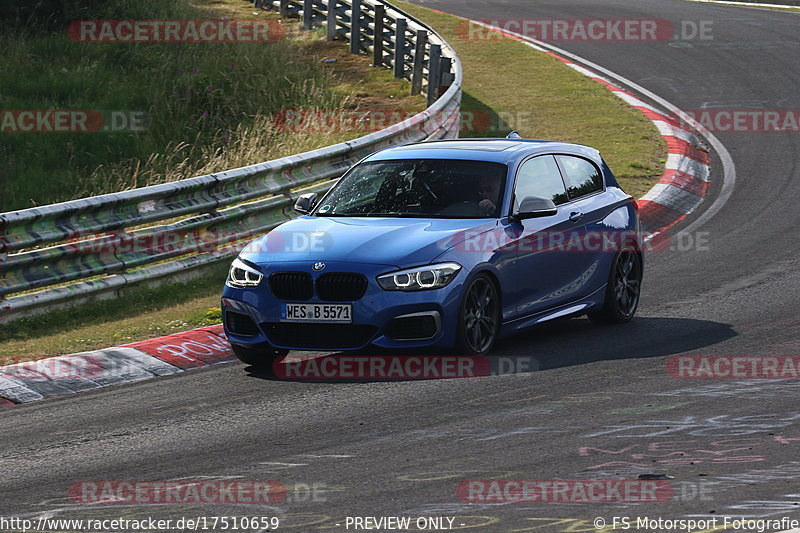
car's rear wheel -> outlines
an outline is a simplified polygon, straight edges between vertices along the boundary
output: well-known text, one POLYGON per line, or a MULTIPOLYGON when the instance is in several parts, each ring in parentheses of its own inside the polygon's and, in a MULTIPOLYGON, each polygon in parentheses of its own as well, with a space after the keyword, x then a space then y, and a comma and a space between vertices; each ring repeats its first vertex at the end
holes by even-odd
POLYGON ((242 362, 249 365, 263 369, 271 369, 275 360, 288 354, 288 350, 273 348, 269 347, 265 348, 247 348, 233 343, 231 346, 236 357, 242 362))
POLYGON ((607 286, 604 305, 600 311, 588 314, 589 319, 598 324, 626 323, 632 319, 638 307, 643 272, 641 257, 638 252, 631 245, 617 253, 612 264, 607 286))
POLYGON ((460 315, 457 347, 460 353, 467 355, 484 355, 490 351, 497 337, 500 324, 500 303, 497 290, 491 279, 486 274, 479 274, 470 283, 462 302, 460 315))

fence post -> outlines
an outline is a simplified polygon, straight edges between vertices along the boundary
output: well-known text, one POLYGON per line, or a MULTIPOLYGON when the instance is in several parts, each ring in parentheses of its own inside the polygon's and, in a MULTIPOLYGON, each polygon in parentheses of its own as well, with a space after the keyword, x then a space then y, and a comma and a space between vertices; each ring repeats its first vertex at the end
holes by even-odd
POLYGON ((453 59, 446 57, 442 57, 440 63, 441 61, 441 73, 440 84, 441 86, 449 88, 452 84, 454 80, 454 75, 452 72, 452 67, 453 59))
MULTIPOLYGON (((455 75, 452 71, 453 59, 446 57, 441 57, 440 64, 440 81, 439 96, 443 95, 449 88, 453 84, 455 79, 455 75)), ((457 138, 460 130, 462 118, 461 109, 459 105, 455 119, 451 124, 449 128, 445 130, 445 138, 457 138)))
POLYGON ((288 17, 289 13, 288 0, 280 0, 279 5, 279 15, 282 17, 288 17))
POLYGON ((432 105, 439 97, 439 90, 441 83, 441 45, 431 43, 430 48, 428 67, 428 77, 427 98, 428 106, 432 105))
POLYGON ((426 30, 417 30, 416 35, 414 61, 412 71, 412 80, 411 95, 421 93, 424 73, 424 59, 428 36, 426 30))
POLYGON ((383 52, 384 34, 384 24, 385 8, 384 4, 376 4, 374 10, 374 23, 373 46, 373 66, 379 67, 383 67, 384 50, 383 52))
POLYGON ((351 23, 350 21, 351 28, 350 51, 353 54, 359 54, 361 47, 360 23, 361 13, 361 0, 352 0, 351 15, 351 23))
POLYGON ((328 0, 327 7, 327 40, 334 40, 337 34, 336 9, 338 4, 338 0, 328 0))
MULTIPOLYGON (((7 250, 7 239, 5 238, 6 230, 6 222, 4 218, 0 217, 0 288, 5 288, 6 284, 7 274, 5 268, 4 269, 8 257, 7 250)), ((5 296, 0 293, 0 318, 2 318, 3 313, 5 310, 5 296)), ((1 319, 0 323, 2 323, 1 319)))
POLYGON ((407 23, 405 18, 397 18, 395 26, 395 35, 394 58, 394 77, 400 79, 405 77, 405 43, 407 23))
POLYGON ((313 4, 314 0, 303 0, 303 26, 305 30, 311 30, 313 27, 313 4))

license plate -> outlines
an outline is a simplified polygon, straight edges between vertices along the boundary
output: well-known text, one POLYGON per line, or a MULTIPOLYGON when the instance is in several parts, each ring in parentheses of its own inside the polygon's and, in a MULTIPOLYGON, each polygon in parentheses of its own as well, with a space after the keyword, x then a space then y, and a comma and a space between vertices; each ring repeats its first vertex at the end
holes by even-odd
POLYGON ((352 323, 352 306, 349 304, 282 304, 281 322, 319 322, 352 323))

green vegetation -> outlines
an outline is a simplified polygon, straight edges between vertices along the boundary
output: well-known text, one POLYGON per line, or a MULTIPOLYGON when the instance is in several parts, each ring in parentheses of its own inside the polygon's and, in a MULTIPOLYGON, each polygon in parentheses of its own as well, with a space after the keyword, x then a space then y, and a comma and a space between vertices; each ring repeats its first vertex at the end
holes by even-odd
MULTIPOLYGON (((473 131, 462 132, 464 136, 506 135, 511 129, 517 129, 525 137, 563 140, 588 144, 599 148, 626 190, 638 197, 648 190, 663 171, 666 145, 651 122, 597 83, 581 75, 549 56, 535 51, 521 43, 495 35, 486 40, 470 41, 462 38, 463 20, 402 2, 396 2, 399 6, 432 25, 456 48, 464 67, 464 91, 463 110, 474 112, 473 131)), ((205 280, 154 289, 133 289, 127 297, 119 301, 89 305, 12 324, 10 338, 0 342, 0 355, 34 358, 116 345, 201 326, 215 319, 224 273, 221 269, 205 280)), ((400 97, 408 88, 397 84, 386 72, 367 68, 368 58, 348 56, 342 45, 336 49, 328 48, 324 52, 339 58, 338 65, 347 67, 338 76, 337 94, 352 95, 350 102, 360 102, 372 109, 409 109, 411 105, 400 97)))
POLYGON ((122 298, 100 301, 70 309, 52 311, 43 316, 18 319, 9 326, 5 326, 0 344, 0 366, 23 360, 33 360, 52 355, 85 351, 118 345, 221 323, 220 295, 227 273, 227 265, 210 268, 204 278, 182 283, 167 284, 154 288, 138 287, 125 290, 122 298))
MULTIPOLYGON (((358 87, 352 80, 367 78, 368 61, 341 61, 346 52, 343 45, 326 43, 319 33, 297 32, 294 22, 282 23, 273 11, 254 11, 251 3, 235 0, 100 0, 92 2, 74 0, 16 12, 5 6, 0 19, 0 37, 3 43, 3 67, 0 71, 0 110, 74 110, 99 111, 109 124, 112 112, 119 124, 140 118, 136 131, 60 132, 0 132, 0 212, 7 211, 184 178, 259 162, 332 144, 359 135, 351 132, 312 135, 280 130, 272 116, 278 110, 315 109, 330 111, 363 107, 363 96, 386 98, 409 92, 404 84, 397 83, 388 71, 371 72, 367 85, 358 87), (289 37, 275 42, 203 43, 97 43, 72 41, 67 32, 69 20, 155 20, 218 19, 223 15, 233 20, 261 20, 284 28, 289 37), (337 63, 321 63, 324 57, 340 58, 337 63)), ((403 104, 421 110, 425 103, 418 96, 403 104)))
POLYGON ((490 131, 464 132, 463 136, 505 135, 513 128, 526 138, 556 140, 586 144, 599 149, 625 190, 636 197, 642 196, 658 179, 663 171, 666 154, 666 144, 652 122, 598 83, 578 73, 551 56, 535 51, 527 45, 498 33, 480 30, 471 31, 466 20, 397 0, 396 5, 432 26, 456 49, 464 70, 464 96, 461 110, 471 110, 480 118, 490 117, 490 131))

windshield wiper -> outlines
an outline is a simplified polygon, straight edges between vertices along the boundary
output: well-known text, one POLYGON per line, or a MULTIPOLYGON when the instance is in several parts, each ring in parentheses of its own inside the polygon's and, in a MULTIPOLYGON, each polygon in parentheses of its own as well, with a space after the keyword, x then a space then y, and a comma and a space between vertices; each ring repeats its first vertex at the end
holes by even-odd
POLYGON ((396 217, 400 218, 407 217, 412 218, 427 217, 430 215, 426 213, 402 212, 371 212, 366 214, 360 215, 351 215, 354 216, 377 217, 396 217))

